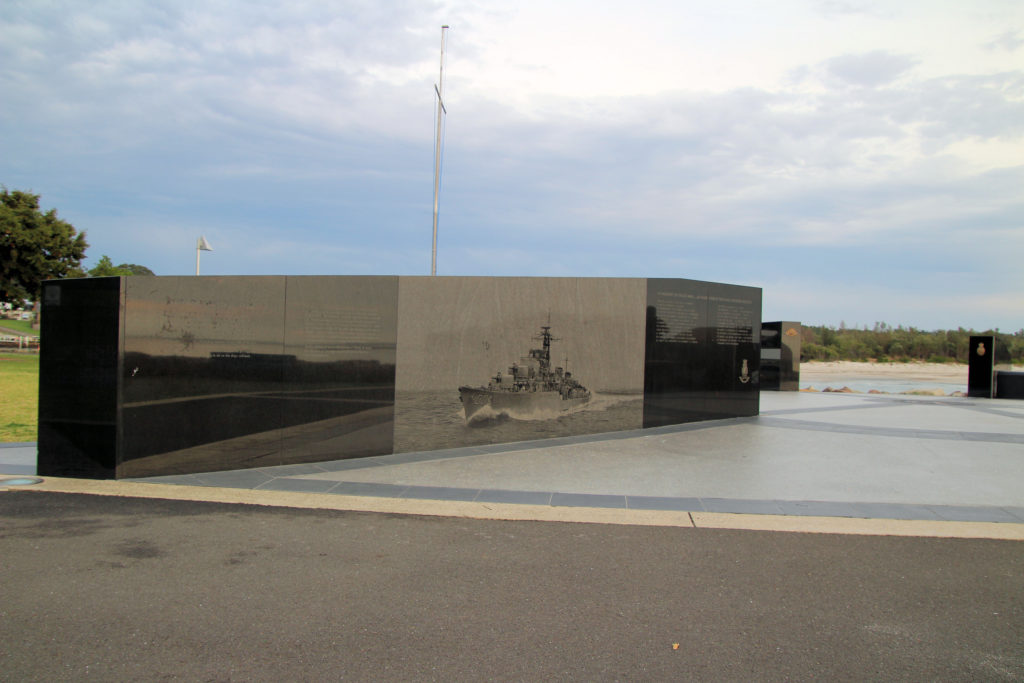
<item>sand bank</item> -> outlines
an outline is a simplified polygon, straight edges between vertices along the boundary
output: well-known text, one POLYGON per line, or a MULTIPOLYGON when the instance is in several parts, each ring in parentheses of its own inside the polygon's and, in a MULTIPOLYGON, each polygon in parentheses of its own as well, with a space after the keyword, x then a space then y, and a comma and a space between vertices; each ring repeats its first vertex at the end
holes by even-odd
POLYGON ((859 393, 879 393, 943 395, 960 396, 967 391, 968 365, 949 363, 884 363, 837 361, 833 362, 810 362, 801 364, 801 378, 800 385, 803 390, 828 391, 844 390, 859 393))
POLYGON ((840 361, 832 362, 803 362, 800 369, 802 381, 824 381, 851 377, 866 378, 886 378, 941 382, 967 382, 968 368, 967 364, 945 363, 883 363, 840 361))

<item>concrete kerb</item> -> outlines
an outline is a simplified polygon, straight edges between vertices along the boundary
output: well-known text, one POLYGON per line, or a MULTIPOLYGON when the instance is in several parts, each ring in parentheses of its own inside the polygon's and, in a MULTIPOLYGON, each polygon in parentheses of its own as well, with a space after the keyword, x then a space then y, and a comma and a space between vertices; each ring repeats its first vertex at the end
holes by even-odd
POLYGON ((40 476, 43 481, 36 485, 0 488, 0 495, 5 490, 41 491, 110 496, 212 502, 298 508, 515 521, 540 521, 651 526, 861 535, 1024 540, 1024 524, 1008 523, 849 518, 598 508, 388 498, 280 491, 170 485, 112 480, 90 480, 40 476))

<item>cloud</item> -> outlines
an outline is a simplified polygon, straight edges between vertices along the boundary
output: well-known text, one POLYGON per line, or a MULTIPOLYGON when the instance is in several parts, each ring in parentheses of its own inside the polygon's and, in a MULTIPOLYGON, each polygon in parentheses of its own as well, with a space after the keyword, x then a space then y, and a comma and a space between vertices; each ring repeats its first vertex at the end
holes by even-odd
POLYGON ((990 49, 1010 52, 1014 52, 1022 46, 1024 46, 1024 37, 1022 37, 1022 31, 1018 30, 1009 30, 999 35, 985 46, 990 49))
POLYGON ((824 64, 828 75, 842 83, 862 87, 877 87, 890 84, 911 69, 917 61, 906 55, 894 54, 882 51, 874 51, 862 54, 838 56, 829 60, 824 64))
POLYGON ((624 23, 618 4, 532 1, 482 7, 459 0, 433 4, 401 0, 376 2, 48 3, 12 0, 0 20, 0 85, 5 97, 0 113, 0 182, 33 191, 88 233, 93 252, 167 273, 190 273, 196 236, 206 234, 217 248, 203 271, 220 273, 425 272, 429 267, 434 99, 441 23, 450 23, 445 160, 442 186, 439 267, 446 274, 681 276, 784 287, 783 270, 807 291, 870 293, 880 308, 886 286, 940 318, 942 298, 1024 290, 1010 254, 1021 253, 1024 228, 1024 68, 1006 57, 1017 45, 1014 4, 986 1, 981 9, 873 2, 779 3, 767 9, 730 1, 702 8, 639 0, 624 23))

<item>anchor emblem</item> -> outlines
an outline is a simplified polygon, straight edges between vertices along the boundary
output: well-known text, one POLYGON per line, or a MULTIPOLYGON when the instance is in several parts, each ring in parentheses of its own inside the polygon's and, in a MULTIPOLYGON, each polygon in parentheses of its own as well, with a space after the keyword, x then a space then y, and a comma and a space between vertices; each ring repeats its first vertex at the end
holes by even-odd
POLYGON ((741 374, 739 377, 741 383, 745 384, 749 382, 751 378, 749 374, 748 361, 747 359, 743 359, 742 363, 741 374))

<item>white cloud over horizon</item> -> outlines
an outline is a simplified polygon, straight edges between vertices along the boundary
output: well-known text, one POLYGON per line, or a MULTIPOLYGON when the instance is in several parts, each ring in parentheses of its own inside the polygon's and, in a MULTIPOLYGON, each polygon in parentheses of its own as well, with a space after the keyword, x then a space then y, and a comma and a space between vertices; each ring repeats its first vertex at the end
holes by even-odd
POLYGON ((784 1, 770 6, 735 0, 708 6, 638 0, 626 10, 612 2, 425 3, 408 0, 357 2, 70 3, 13 0, 0 19, 0 144, 0 184, 33 192, 89 236, 89 258, 146 264, 160 274, 188 274, 196 236, 205 233, 217 250, 202 260, 209 274, 336 273, 420 274, 429 270, 433 156, 433 84, 437 81, 441 23, 450 24, 446 73, 447 124, 439 244, 440 274, 569 275, 684 277, 764 286, 766 319, 799 319, 805 322, 1020 329, 1024 314, 1024 5, 1011 1, 885 3, 865 0, 784 1))

